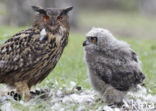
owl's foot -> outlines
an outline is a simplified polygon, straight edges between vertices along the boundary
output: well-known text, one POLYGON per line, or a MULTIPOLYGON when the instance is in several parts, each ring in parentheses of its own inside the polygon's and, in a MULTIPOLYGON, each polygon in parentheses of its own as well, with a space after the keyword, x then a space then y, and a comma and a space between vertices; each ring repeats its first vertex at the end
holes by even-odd
POLYGON ((39 96, 39 97, 43 99, 48 97, 48 93, 46 93, 50 91, 46 90, 36 90, 34 91, 30 91, 31 97, 39 96))
MULTIPOLYGON (((47 94, 48 90, 36 90, 34 91, 30 91, 31 98, 34 98, 36 96, 40 96, 40 98, 46 98, 47 96, 47 94)), ((22 98, 22 96, 16 92, 15 91, 14 91, 7 92, 8 95, 12 97, 17 101, 20 101, 22 98)))
POLYGON ((34 91, 30 91, 30 93, 32 96, 36 96, 41 95, 45 93, 46 93, 46 91, 40 90, 36 90, 34 91))
MULTIPOLYGON (((19 101, 23 98, 22 97, 21 94, 17 93, 18 92, 10 91, 12 92, 8 92, 8 95, 14 98, 14 100, 19 101)), ((26 101, 30 100, 30 97, 26 95, 25 97, 24 95, 24 100, 26 101)))
MULTIPOLYGON (((15 84, 17 93, 21 95, 22 99, 23 100, 27 102, 28 101, 31 99, 30 88, 28 86, 27 81, 19 81, 21 82, 16 82, 15 84)), ((17 94, 17 96, 18 96, 18 95, 17 94)))
POLYGON ((8 91, 8 95, 12 97, 17 101, 20 101, 21 99, 21 95, 13 91, 9 92, 8 91))

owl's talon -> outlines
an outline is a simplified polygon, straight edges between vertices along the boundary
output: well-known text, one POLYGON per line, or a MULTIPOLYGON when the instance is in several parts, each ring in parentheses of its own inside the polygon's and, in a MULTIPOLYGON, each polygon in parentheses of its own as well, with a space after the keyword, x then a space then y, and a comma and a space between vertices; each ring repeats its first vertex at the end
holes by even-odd
POLYGON ((115 103, 117 107, 120 107, 124 105, 124 103, 122 102, 117 102, 119 103, 115 103))
POLYGON ((16 101, 20 101, 21 99, 21 95, 20 95, 17 93, 15 93, 14 96, 13 96, 16 101))
POLYGON ((20 95, 17 93, 13 91, 9 92, 7 94, 12 97, 17 101, 21 100, 21 95, 20 95))
POLYGON ((36 90, 34 91, 30 91, 31 95, 35 95, 33 96, 44 94, 46 92, 42 90, 36 90))
POLYGON ((31 96, 32 95, 33 95, 37 94, 33 91, 30 91, 31 96))
POLYGON ((16 93, 13 91, 11 91, 10 94, 12 96, 16 93))
POLYGON ((81 92, 82 88, 81 86, 77 86, 76 88, 79 92, 80 90, 81 92))
POLYGON ((6 93, 10 96, 14 96, 15 92, 13 91, 6 93))
POLYGON ((37 90, 36 91, 36 95, 40 95, 41 93, 41 91, 37 90))

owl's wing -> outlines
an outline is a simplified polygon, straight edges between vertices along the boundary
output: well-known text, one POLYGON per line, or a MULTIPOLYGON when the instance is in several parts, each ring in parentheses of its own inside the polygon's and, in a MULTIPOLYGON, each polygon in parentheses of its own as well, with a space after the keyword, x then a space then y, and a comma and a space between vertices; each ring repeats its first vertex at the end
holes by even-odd
POLYGON ((105 73, 106 72, 100 73, 102 72, 97 72, 101 80, 102 80, 106 83, 109 84, 116 89, 122 91, 126 91, 130 89, 131 87, 136 85, 137 84, 141 83, 143 80, 145 76, 143 76, 145 75, 141 72, 138 73, 134 71, 132 72, 113 72, 112 71, 111 76, 103 73, 105 73))
MULTIPOLYGON (((116 56, 117 58, 115 59, 125 59, 123 58, 130 59, 132 61, 139 62, 139 59, 137 54, 130 48, 119 48, 121 49, 114 50, 113 53, 118 56, 116 56)), ((114 55, 113 54, 113 56, 114 56, 114 55)))
MULTIPOLYGON (((99 72, 97 69, 97 73, 101 79, 105 82, 109 84, 115 88, 122 91, 126 91, 132 87, 134 85, 141 83, 145 78, 145 76, 139 68, 141 67, 139 61, 137 54, 132 50, 130 49, 128 53, 123 50, 120 50, 120 54, 115 58, 111 58, 111 62, 112 63, 105 63, 105 65, 102 65, 102 62, 99 61, 100 66, 105 66, 102 68, 100 68, 99 72), (108 65, 111 64, 110 66, 108 65), (127 67, 126 69, 124 68, 127 67), (135 65, 134 63, 135 61, 135 65)), ((110 59, 110 58, 106 58, 106 59, 110 59)))
POLYGON ((22 31, 22 32, 15 35, 4 43, 3 46, 0 47, 0 75, 8 74, 9 73, 16 71, 24 71, 29 69, 30 68, 34 67, 38 62, 42 60, 45 55, 49 51, 47 47, 48 47, 48 45, 39 40, 40 34, 31 30, 26 30, 28 31, 22 31))

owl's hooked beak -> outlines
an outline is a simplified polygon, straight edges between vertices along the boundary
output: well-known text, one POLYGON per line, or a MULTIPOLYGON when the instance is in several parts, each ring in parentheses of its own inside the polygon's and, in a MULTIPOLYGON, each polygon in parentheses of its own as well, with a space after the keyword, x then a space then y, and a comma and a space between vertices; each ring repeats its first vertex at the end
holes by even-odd
POLYGON ((51 31, 55 31, 57 28, 57 26, 55 20, 56 19, 52 19, 50 22, 50 23, 49 27, 51 31))

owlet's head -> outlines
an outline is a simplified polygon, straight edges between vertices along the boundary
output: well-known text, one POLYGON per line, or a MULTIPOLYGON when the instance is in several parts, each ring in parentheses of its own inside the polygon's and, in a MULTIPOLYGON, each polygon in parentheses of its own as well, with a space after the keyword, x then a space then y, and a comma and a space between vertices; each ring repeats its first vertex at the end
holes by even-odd
POLYGON ((34 24, 33 22, 33 27, 36 28, 42 29, 44 28, 52 32, 55 31, 61 26, 64 28, 66 28, 68 30, 70 29, 69 22, 68 12, 72 10, 73 7, 69 7, 64 9, 60 9, 50 8, 44 9, 37 6, 32 6, 33 10, 39 13, 35 16, 34 24))
POLYGON ((107 30, 102 28, 92 28, 86 35, 86 39, 83 43, 83 45, 86 51, 91 52, 102 51, 106 49, 113 44, 114 44, 114 41, 116 41, 116 37, 115 39, 112 34, 107 30))

